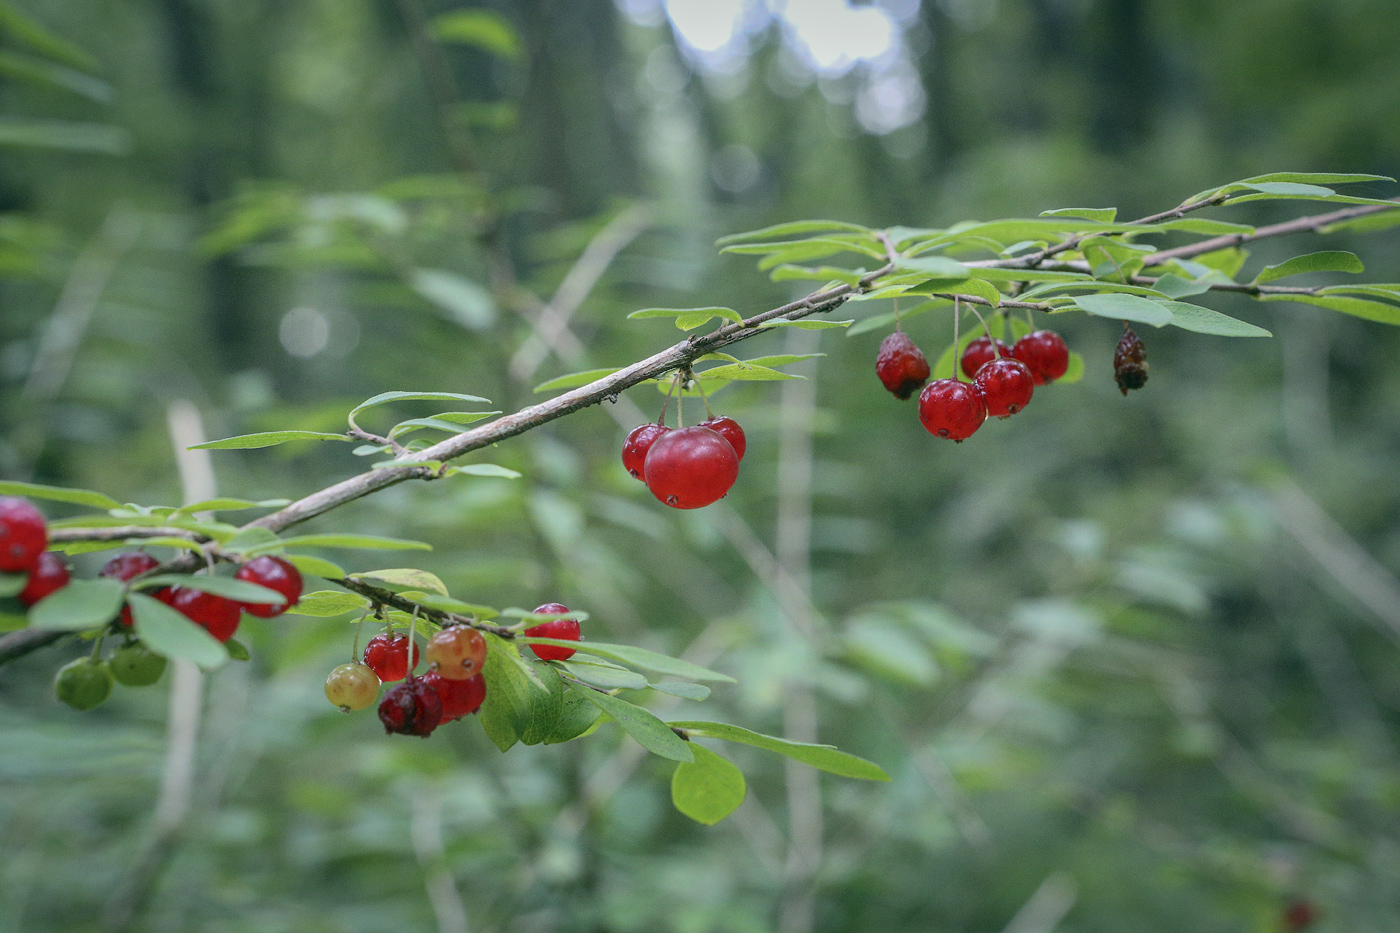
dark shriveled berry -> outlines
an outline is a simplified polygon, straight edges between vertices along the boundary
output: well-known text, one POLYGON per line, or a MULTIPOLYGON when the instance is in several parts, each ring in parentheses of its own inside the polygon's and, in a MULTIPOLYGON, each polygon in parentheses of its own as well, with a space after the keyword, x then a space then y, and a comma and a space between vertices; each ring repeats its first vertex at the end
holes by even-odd
MULTIPOLYGON (((960 366, 964 374, 970 379, 974 378, 981 367, 994 358, 992 339, 984 335, 969 342, 964 349, 960 359, 960 366)), ((1012 356, 1012 351, 1000 340, 995 340, 996 351, 995 356, 1004 358, 1012 356)))
POLYGON ((989 414, 1004 419, 1021 410, 1032 398, 1034 387, 1034 378, 1029 368, 1017 359, 997 359, 984 364, 978 371, 974 381, 984 396, 989 414))
POLYGON ((1128 391, 1143 388, 1148 377, 1148 365, 1145 358, 1145 347, 1142 341, 1125 321, 1123 334, 1117 346, 1114 357, 1114 377, 1123 395, 1127 395, 1128 391))
POLYGON ((28 571, 36 562, 47 546, 47 535, 44 517, 41 512, 24 499, 12 497, 0 497, 0 572, 11 573, 28 571))
POLYGON ((700 423, 700 427, 707 427, 723 436, 732 446, 739 461, 743 459, 746 448, 746 437, 743 430, 737 422, 727 417, 713 417, 700 423))
POLYGON ((393 733, 426 737, 442 722, 443 706, 438 693, 421 678, 416 678, 389 690, 378 706, 378 715, 387 733, 393 733))
POLYGON ((930 366, 925 356, 908 335, 899 330, 888 335, 881 343, 876 362, 876 372, 885 388, 901 400, 907 399, 924 385, 930 374, 930 366))
POLYGON ((47 596, 67 585, 70 579, 70 570, 59 556, 53 552, 46 551, 40 555, 37 562, 30 571, 24 588, 17 597, 25 606, 32 606, 47 596))
POLYGON ((644 463, 651 446, 657 439, 672 429, 664 425, 655 423, 648 423, 636 427, 627 435, 622 448, 621 456, 624 467, 630 475, 639 480, 644 481, 644 463))
POLYGON ((980 389, 975 385, 952 379, 940 379, 929 383, 921 393, 919 401, 919 416, 922 424, 931 434, 960 442, 973 434, 985 420, 988 413, 986 401, 980 389))
POLYGON ((1025 364, 1031 371, 1037 386, 1050 382, 1063 376, 1069 366, 1069 349, 1058 333, 1042 329, 1021 337, 1012 348, 1011 355, 1025 364))

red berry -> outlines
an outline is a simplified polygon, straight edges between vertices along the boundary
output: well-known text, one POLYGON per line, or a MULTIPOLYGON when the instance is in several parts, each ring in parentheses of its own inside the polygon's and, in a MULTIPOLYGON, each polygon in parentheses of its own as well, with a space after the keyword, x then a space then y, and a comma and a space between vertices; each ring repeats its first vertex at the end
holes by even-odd
POLYGON ((1020 411, 1031 400, 1034 389, 1034 378, 1029 368, 1017 359, 998 359, 987 363, 976 373, 975 384, 981 389, 990 415, 1005 418, 1020 411))
POLYGON ((959 442, 972 435, 981 425, 987 416, 987 404, 980 389, 975 385, 952 379, 939 379, 928 384, 921 393, 919 400, 919 415, 921 423, 930 433, 959 442))
POLYGON ((644 480, 644 464, 647 454, 655 440, 672 429, 664 425, 655 423, 647 423, 634 428, 626 437, 622 450, 622 460, 624 467, 630 475, 639 480, 644 480))
POLYGON ((1063 376, 1069 366, 1069 351, 1063 339, 1055 332, 1043 330, 1033 332, 1022 337, 1016 342, 1011 351, 1012 356, 1024 363, 1031 371, 1037 386, 1050 382, 1063 376))
MULTIPOLYGON (((408 649, 409 639, 407 635, 380 634, 370 639, 366 646, 363 656, 364 663, 371 668, 379 679, 386 683, 401 680, 407 677, 410 667, 408 657, 408 649)), ((413 666, 416 667, 419 659, 419 651, 416 643, 413 647, 413 666)))
POLYGON ((431 670, 436 671, 441 678, 449 680, 464 680, 480 674, 487 654, 487 644, 481 633, 467 626, 457 625, 443 628, 428 640, 426 648, 427 659, 431 670))
POLYGON ((429 686, 438 694, 442 707, 441 725, 450 722, 477 711, 484 700, 486 693, 486 688, 483 676, 478 675, 462 680, 452 680, 441 677, 438 673, 431 671, 421 677, 418 681, 429 686))
POLYGON ((212 636, 221 642, 227 642, 235 634, 241 618, 242 604, 229 599, 188 587, 177 586, 160 590, 154 596, 207 630, 212 636))
POLYGON ((696 426, 673 430, 654 441, 646 457, 644 474, 649 489, 658 500, 674 508, 685 509, 699 508, 711 504, 726 494, 737 479, 739 461, 733 446, 719 433, 707 427, 696 426))
POLYGON ((37 562, 30 572, 25 587, 18 595, 18 599, 27 606, 32 606, 50 594, 67 585, 70 579, 70 570, 60 557, 53 552, 46 551, 40 555, 37 562))
POLYGON ((876 362, 876 372, 885 388, 901 400, 907 399, 926 382, 930 374, 930 367, 927 359, 911 338, 900 330, 888 335, 881 343, 876 362))
POLYGON ((303 587, 302 577, 296 567, 284 559, 273 556, 261 556, 248 561, 240 567, 236 574, 236 578, 271 589, 283 595, 285 603, 257 604, 244 604, 244 611, 261 618, 272 618, 292 608, 298 603, 303 587))
POLYGON ((726 417, 713 417, 700 423, 700 427, 706 427, 717 432, 731 444, 739 461, 743 459, 746 448, 746 438, 743 430, 734 419, 726 417))
POLYGON ((44 516, 26 500, 13 497, 0 497, 0 572, 27 572, 45 551, 47 538, 44 516))
POLYGON ((394 733, 427 737, 441 723, 443 716, 443 705, 438 693, 421 678, 416 678, 389 690, 378 707, 378 715, 387 733, 394 733))
POLYGON ((1318 912, 1315 906, 1310 902, 1305 900, 1300 900, 1290 903, 1284 910, 1282 919, 1285 929, 1291 933, 1299 933, 1310 928, 1317 920, 1318 912))
MULTIPOLYGON (((960 365, 963 372, 969 379, 974 378, 981 366, 993 359, 992 339, 984 335, 968 343, 963 352, 960 359, 960 365)), ((1000 340, 995 340, 996 355, 1002 357, 1012 357, 1012 351, 1000 340)))
MULTIPOLYGON (((580 626, 578 620, 568 619, 559 619, 541 623, 526 629, 525 634, 529 636, 562 640, 576 641, 580 640, 580 626)), ((530 644, 530 649, 542 660, 566 660, 576 654, 575 650, 556 646, 530 644)), ((542 615, 566 613, 570 611, 565 605, 557 603, 549 603, 538 607, 532 612, 542 615)))
MULTIPOLYGON (((159 566, 159 561, 144 552, 125 552, 108 561, 99 573, 100 577, 111 578, 126 582, 159 566)), ((121 611, 121 624, 125 627, 131 627, 133 623, 130 607, 124 605, 121 611)), ((161 598, 162 591, 155 596, 161 598)))

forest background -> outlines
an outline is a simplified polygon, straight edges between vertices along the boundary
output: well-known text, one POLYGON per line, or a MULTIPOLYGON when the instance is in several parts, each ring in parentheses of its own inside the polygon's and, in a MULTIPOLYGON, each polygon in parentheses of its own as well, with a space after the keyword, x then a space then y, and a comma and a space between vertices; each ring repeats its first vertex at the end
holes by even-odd
MULTIPOLYGON (((351 650, 345 622, 289 617, 243 627, 254 657, 194 684, 200 702, 171 709, 168 680, 80 715, 52 699, 52 671, 81 646, 36 653, 0 670, 0 930, 339 931, 926 930, 953 933, 1276 933, 1299 901, 1316 907, 1316 931, 1389 931, 1400 925, 1400 333, 1318 308, 1212 298, 1212 306, 1270 328, 1274 340, 1233 341, 1170 329, 1147 333, 1151 381, 1124 399, 1110 378, 1116 323, 1065 314, 1058 327, 1087 364, 1081 383, 1039 390, 1027 411, 956 446, 930 438, 872 374, 880 331, 767 334, 745 349, 827 355, 793 368, 808 380, 730 386, 712 401, 749 431, 742 476, 726 501, 696 514, 664 510, 617 463, 625 429, 657 414, 663 395, 646 386, 489 451, 521 476, 399 487, 343 509, 316 527, 427 539, 436 549, 418 561, 466 599, 526 607, 555 599, 590 613, 588 636, 685 653, 739 679, 717 689, 705 714, 784 735, 817 737, 882 764, 891 784, 846 781, 740 753, 749 798, 734 818, 705 829, 669 808, 669 770, 613 729, 571 744, 497 752, 471 720, 422 742, 384 735, 372 714, 342 716, 322 698, 323 675, 351 650), (171 744, 195 738, 191 780, 171 773, 171 744)), ((1391 0, 894 0, 854 8, 842 0, 517 0, 476 7, 416 0, 2 0, 0 11, 0 477, 100 489, 123 501, 178 503, 183 494, 171 424, 212 437, 287 427, 334 431, 358 401, 393 388, 478 393, 506 412, 539 399, 532 387, 562 373, 634 361, 675 341, 674 328, 624 316, 646 306, 772 308, 795 293, 712 245, 719 235, 803 217, 928 227, 1084 205, 1143 216, 1211 185, 1275 170, 1400 174, 1400 23, 1391 0)), ((345 449, 216 452, 217 492, 254 499, 303 495, 358 469, 345 449)), ((1400 281, 1400 234, 1339 235, 1316 247, 1355 250, 1373 281, 1400 281)), ((952 339, 948 314, 923 314, 907 328, 932 356, 952 339)), ((1255 204, 1231 218, 1265 223, 1293 214, 1255 204)), ((1259 244, 1252 263, 1277 262, 1285 247, 1259 244)))

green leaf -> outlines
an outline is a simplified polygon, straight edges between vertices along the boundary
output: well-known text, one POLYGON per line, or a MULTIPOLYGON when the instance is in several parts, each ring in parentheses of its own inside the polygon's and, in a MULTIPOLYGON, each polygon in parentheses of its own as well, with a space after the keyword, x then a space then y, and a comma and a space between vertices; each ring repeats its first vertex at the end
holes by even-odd
POLYGON ((647 710, 608 694, 598 692, 590 688, 569 684, 568 689, 597 706, 647 750, 661 757, 682 762, 694 762, 694 756, 688 743, 680 738, 670 727, 647 710))
POLYGON ((743 319, 739 313, 729 308, 710 307, 708 308, 682 309, 650 308, 633 312, 628 315, 628 319, 642 319, 672 317, 680 330, 692 330, 702 326, 715 317, 741 324, 743 319))
POLYGON ((335 590, 321 590, 303 595, 298 603, 286 612, 310 617, 327 618, 354 611, 362 611, 370 605, 369 601, 357 594, 335 590))
POLYGON ((270 550, 281 547, 281 539, 269 529, 261 526, 250 526, 239 531, 233 536, 220 545, 226 550, 235 553, 242 553, 255 548, 270 550))
POLYGON ((512 747, 531 726, 532 693, 537 691, 548 692, 531 677, 531 673, 515 645, 490 633, 485 633, 489 649, 482 669, 488 692, 479 713, 481 721, 488 738, 503 752, 512 747))
POLYGON ((152 650, 167 657, 187 660, 205 669, 216 669, 230 660, 230 652, 207 631, 180 613, 155 599, 140 593, 133 593, 129 598, 136 633, 143 643, 152 650))
POLYGON ((233 637, 223 644, 229 658, 236 661, 249 661, 251 656, 246 646, 233 637))
POLYGON ((675 682, 651 683, 650 688, 658 692, 685 699, 697 701, 702 701, 708 698, 711 692, 709 688, 701 684, 675 682))
POLYGON ((1151 226, 1157 229, 1192 233, 1210 236, 1227 235, 1254 235, 1256 227, 1249 225, 1195 217, 1164 221, 1151 226))
POLYGON ((619 689, 641 690, 647 688, 647 680, 643 675, 615 665, 574 660, 557 662, 567 671, 577 679, 588 685, 606 690, 619 689))
POLYGON ((346 571, 337 565, 321 558, 308 555, 283 555, 285 559, 298 569, 301 573, 314 575, 327 579, 340 579, 346 577, 346 571))
POLYGON ((159 574, 154 576, 140 578, 132 582, 132 588, 143 590, 178 586, 201 591, 239 602, 258 604, 283 604, 287 599, 279 592, 247 581, 229 578, 199 575, 159 574))
POLYGON ((481 331, 490 327, 496 320, 496 308, 491 292, 479 284, 451 271, 439 269, 415 268, 407 275, 407 283, 414 292, 445 313, 448 319, 469 330, 481 331))
POLYGON ((445 596, 449 595, 448 589, 438 576, 426 571, 409 568, 381 570, 352 574, 349 579, 360 580, 396 592, 411 590, 437 593, 445 596))
POLYGON ((677 810, 694 820, 708 826, 716 824, 736 810, 742 803, 746 794, 746 783, 743 775, 737 767, 716 753, 698 744, 691 744, 694 762, 677 765, 672 780, 672 801, 677 810))
POLYGON ((868 228, 842 221, 822 220, 806 220, 781 224, 747 232, 732 234, 719 238, 714 245, 718 247, 759 239, 774 239, 808 233, 836 231, 844 231, 869 235, 874 232, 868 228))
POLYGON ((578 372, 560 376, 540 384, 533 389, 534 394, 563 389, 575 388, 586 385, 611 375, 619 371, 623 367, 609 367, 578 372))
POLYGON ((440 41, 468 44, 506 59, 514 60, 521 57, 522 49, 519 37, 506 19, 493 11, 481 9, 455 10, 434 17, 430 26, 431 34, 440 41))
POLYGON ((281 547, 313 547, 398 550, 432 550, 432 546, 426 543, 417 541, 369 535, 343 534, 312 534, 281 539, 275 547, 271 545, 248 549, 247 553, 253 556, 271 551, 281 547))
POLYGON ((1267 174, 1242 180, 1241 184, 1250 184, 1286 182, 1323 185, 1381 181, 1392 182, 1396 180, 1387 176, 1367 174, 1341 173, 1300 173, 1284 172, 1267 174))
POLYGON ((128 154, 132 145, 132 134, 123 127, 97 123, 0 116, 0 146, 9 146, 97 153, 118 156, 128 154))
POLYGON ((568 641, 555 639, 537 638, 526 635, 518 638, 519 642, 550 645, 575 649, 580 653, 602 657, 645 670, 696 680, 735 683, 734 679, 728 676, 680 659, 673 658, 635 646, 611 644, 588 641, 568 641))
POLYGON ((889 775, 873 763, 838 750, 832 746, 793 742, 724 723, 696 721, 674 721, 669 724, 692 733, 746 744, 772 751, 825 771, 842 776, 867 780, 890 781, 889 775))
POLYGON ((1359 258, 1353 253, 1345 251, 1322 251, 1292 258, 1280 264, 1265 267, 1253 281, 1252 285, 1262 285, 1286 277, 1299 274, 1318 272, 1335 272, 1364 273, 1364 267, 1359 258))
POLYGON ((1387 324, 1400 325, 1400 306, 1381 302, 1329 294, 1316 296, 1298 295, 1261 295, 1259 300, 1270 301, 1289 301, 1315 305, 1352 316, 1387 324))
MULTIPOLYGON (((350 411, 348 418, 353 426, 355 416, 368 409, 392 402, 410 400, 451 400, 477 403, 490 404, 489 400, 478 396, 456 393, 440 392, 388 391, 375 396, 363 402, 350 411)), ((342 435, 331 435, 343 439, 342 435)))
POLYGON ((474 476, 513 479, 521 478, 522 473, 494 464, 482 463, 451 467, 446 471, 446 475, 469 475, 474 476))
POLYGON ((853 320, 837 321, 807 318, 796 320, 791 320, 783 318, 778 318, 764 322, 758 326, 762 328, 783 327, 794 327, 806 330, 812 330, 850 327, 854 322, 853 320))
POLYGON ((1072 217, 1112 223, 1116 219, 1117 208, 1105 208, 1101 209, 1085 208, 1065 208, 1040 212, 1040 217, 1072 217))
POLYGON ((39 84, 72 92, 99 103, 107 103, 111 101, 112 89, 108 83, 81 71, 33 56, 6 51, 0 53, 0 74, 33 84, 39 84))
POLYGON ((1174 299, 1187 297, 1209 291, 1211 287, 1211 282, 1204 278, 1190 279, 1184 278, 1173 273, 1167 273, 1159 276, 1153 287, 1158 292, 1174 299))
POLYGON ((713 380, 736 381, 777 381, 802 378, 804 377, 786 373, 768 367, 758 366, 745 362, 715 367, 694 373, 697 378, 708 383, 713 380))
POLYGON ((492 607, 468 603, 451 597, 430 594, 418 598, 414 601, 428 608, 474 618, 480 621, 489 620, 500 615, 499 611, 492 607))
POLYGON ((49 58, 64 62, 74 67, 89 71, 97 69, 98 64, 94 58, 79 47, 51 32, 38 22, 23 13, 9 2, 0 4, 0 30, 11 39, 33 51, 49 58))
POLYGON ((1066 371, 1059 379, 1055 380, 1055 384, 1073 384, 1079 382, 1084 375, 1085 365, 1082 355, 1074 351, 1070 351, 1069 358, 1069 363, 1066 371))
POLYGON ((1324 295, 1347 294, 1361 295, 1393 302, 1400 302, 1400 284, 1389 284, 1374 283, 1363 285, 1345 285, 1331 286, 1319 289, 1318 293, 1324 295))
POLYGON ((973 273, 969 267, 958 261, 942 256, 908 259, 901 258, 897 263, 896 268, 898 272, 912 272, 927 273, 932 276, 954 280, 966 279, 973 273))
POLYGON ((388 438, 395 439, 402 435, 421 429, 432 429, 454 434, 461 433, 463 426, 494 416, 501 415, 502 411, 486 411, 484 412, 458 412, 423 418, 408 419, 397 424, 389 431, 388 438))
POLYGON ((833 266, 808 267, 790 264, 777 265, 770 274, 770 279, 776 282, 799 280, 810 280, 843 284, 857 286, 865 273, 865 269, 851 270, 833 266))
POLYGON ((1099 294, 1072 297, 1074 305, 1092 315, 1113 319, 1126 320, 1158 327, 1164 326, 1172 321, 1173 313, 1160 302, 1132 295, 1122 294, 1099 294))
POLYGON ((566 690, 562 697, 559 715, 552 730, 543 740, 543 744, 559 744, 588 734, 608 719, 598 707, 574 691, 566 690))
POLYGON ((542 744, 554 733, 561 715, 565 690, 565 684, 553 668, 544 662, 522 657, 521 662, 532 670, 542 689, 531 689, 527 695, 529 707, 524 727, 520 734, 520 742, 528 746, 542 744))
POLYGON ((0 495, 21 496, 82 505, 101 510, 120 509, 123 504, 99 492, 12 481, 0 481, 0 495))
POLYGON ((53 630, 81 630, 99 627, 111 621, 120 611, 125 595, 125 587, 120 581, 99 578, 91 580, 73 580, 33 606, 28 612, 29 624, 35 628, 53 630))
POLYGON ((971 267, 972 274, 978 278, 993 282, 1060 282, 1064 283, 1093 281, 1093 277, 1084 273, 1050 270, 987 267, 971 267))
POLYGON ((264 432, 232 437, 191 446, 189 450, 204 449, 252 449, 269 447, 300 440, 333 441, 349 442, 351 439, 342 434, 300 430, 289 430, 285 431, 264 432))
POLYGON ((13 597, 22 592, 27 584, 28 573, 0 573, 0 598, 6 598, 13 597))
POLYGON ((1272 337, 1271 333, 1264 329, 1213 310, 1187 303, 1177 301, 1161 302, 1171 312, 1171 325, 1187 330, 1204 334, 1232 337, 1272 337))

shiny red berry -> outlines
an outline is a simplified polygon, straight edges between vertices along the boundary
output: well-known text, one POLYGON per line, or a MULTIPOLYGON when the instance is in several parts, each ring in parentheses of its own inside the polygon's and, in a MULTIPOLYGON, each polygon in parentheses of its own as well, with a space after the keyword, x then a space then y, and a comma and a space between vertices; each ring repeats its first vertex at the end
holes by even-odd
MULTIPOLYGON (((120 554, 107 562, 99 573, 100 577, 109 578, 127 582, 158 567, 160 562, 146 553, 132 551, 120 554)), ((130 607, 124 605, 120 614, 121 624, 125 627, 131 627, 133 623, 130 607)), ((154 594, 159 598, 160 594, 154 594)))
POLYGON ((285 599, 285 603, 257 604, 244 604, 244 611, 261 618, 272 618, 292 608, 298 603, 303 587, 302 577, 296 567, 282 558, 267 555, 255 558, 243 564, 236 573, 236 578, 268 588, 281 594, 285 599))
POLYGON ((443 705, 439 694, 421 678, 415 678, 388 691, 378 706, 378 715, 387 733, 394 733, 427 737, 441 723, 443 716, 443 705))
MULTIPOLYGON (((579 621, 571 619, 559 619, 541 623, 525 630, 525 634, 530 636, 572 641, 578 641, 581 636, 579 621)), ((556 646, 530 644, 530 648, 540 660, 566 660, 575 654, 575 650, 556 646)), ((569 612, 568 607, 558 603, 549 603, 538 607, 532 611, 538 615, 561 614, 569 612)))
POLYGON ((37 562, 30 571, 25 587, 18 595, 18 599, 27 606, 31 606, 57 590, 67 585, 70 579, 70 569, 56 553, 47 551, 41 554, 37 562))
POLYGON ((453 680, 441 677, 437 672, 430 671, 417 680, 430 687, 437 693, 442 705, 441 724, 451 722, 477 711, 484 700, 486 693, 486 686, 483 676, 479 675, 460 680, 453 680))
POLYGON ((465 625, 456 625, 443 628, 427 641, 426 657, 431 670, 436 671, 441 678, 449 680, 464 680, 480 674, 487 654, 487 643, 481 633, 465 625))
POLYGON ((989 414, 997 417, 1004 418, 1016 413, 1025 407, 1031 399, 1034 391, 1034 378, 1029 368, 1017 359, 997 359, 985 364, 978 371, 974 381, 984 396, 989 414))
POLYGON ((1064 340, 1055 331, 1039 330, 1021 337, 1012 348, 1011 355, 1024 363, 1031 371, 1037 386, 1050 382, 1063 376, 1069 366, 1069 350, 1064 340))
POLYGON ((647 454, 655 440, 672 430, 665 425, 654 423, 647 423, 634 428, 625 439, 621 454, 624 467, 630 475, 639 480, 644 480, 644 465, 647 454))
MULTIPOLYGON (((364 663, 372 669, 381 682, 387 683, 404 679, 409 671, 408 649, 409 639, 407 635, 380 634, 370 639, 366 646, 363 656, 364 663)), ((419 659, 419 651, 416 643, 413 647, 413 666, 416 667, 419 659)))
MULTIPOLYGON (((984 335, 968 343, 960 358, 960 365, 963 373, 969 378, 975 378, 977 371, 986 363, 993 359, 992 339, 984 335)), ((1000 357, 1012 357, 1012 351, 1000 340, 995 340, 996 355, 1000 357)))
POLYGON ((743 459, 746 448, 746 438, 743 430, 737 422, 727 417, 713 417, 700 423, 700 427, 706 427, 717 432, 731 444, 739 461, 743 459))
POLYGON ((227 642, 235 633, 241 620, 242 604, 229 599, 188 587, 177 586, 160 590, 154 596, 205 629, 220 642, 227 642))
POLYGON ((876 364, 876 372, 884 387, 899 399, 907 399, 926 382, 930 374, 930 366, 925 356, 908 335, 899 330, 885 337, 879 348, 876 364))
POLYGON ((12 573, 28 571, 45 551, 47 538, 44 515, 26 500, 13 497, 0 497, 0 572, 12 573))
POLYGON ((940 379, 929 383, 922 392, 919 399, 919 415, 922 425, 932 434, 959 442, 974 434, 987 417, 987 404, 980 389, 976 385, 952 379, 940 379))
POLYGON ((716 501, 727 493, 737 479, 739 460, 733 447, 722 435, 709 428, 696 426, 673 430, 654 441, 647 455, 644 472, 648 488, 659 501, 678 509, 700 508, 716 501))

